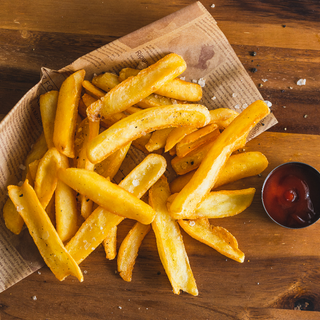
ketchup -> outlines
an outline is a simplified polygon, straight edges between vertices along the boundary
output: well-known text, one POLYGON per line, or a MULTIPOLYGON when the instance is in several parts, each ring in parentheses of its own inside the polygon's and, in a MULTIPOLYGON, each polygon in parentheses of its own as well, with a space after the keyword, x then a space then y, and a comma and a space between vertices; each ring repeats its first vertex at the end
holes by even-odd
POLYGON ((272 172, 264 183, 263 192, 263 203, 266 210, 272 219, 281 225, 291 228, 303 228, 315 222, 320 216, 320 181, 319 174, 315 169, 310 166, 298 162, 296 163, 289 163, 279 166, 272 172))

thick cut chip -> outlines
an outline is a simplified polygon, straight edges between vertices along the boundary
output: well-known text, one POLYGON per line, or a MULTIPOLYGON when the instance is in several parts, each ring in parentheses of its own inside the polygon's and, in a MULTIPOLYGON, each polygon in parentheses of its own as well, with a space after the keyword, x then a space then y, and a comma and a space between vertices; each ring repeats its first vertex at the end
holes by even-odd
POLYGON ((111 260, 115 259, 117 252, 116 248, 117 244, 117 226, 113 226, 109 231, 106 238, 104 239, 103 244, 104 249, 106 254, 106 259, 111 260))
MULTIPOLYGON (((183 216, 179 215, 179 218, 184 219, 212 218, 220 218, 233 216, 238 214, 242 212, 251 205, 255 192, 255 188, 247 188, 249 189, 236 190, 214 191, 209 193, 202 201, 198 206, 195 211, 190 213, 183 216)), ((177 194, 173 194, 173 195, 169 197, 167 206, 170 206, 177 194)), ((176 216, 172 215, 175 220, 176 216)))
POLYGON ((101 133, 89 143, 87 152, 89 160, 93 163, 98 163, 123 146, 149 132, 170 127, 187 126, 201 127, 207 124, 210 119, 210 115, 208 109, 203 106, 194 104, 192 105, 174 105, 166 107, 154 108, 146 109, 131 115, 123 119, 116 123, 108 129, 101 133))
POLYGON ((76 276, 81 283, 83 280, 83 276, 80 268, 64 246, 49 218, 38 199, 36 193, 26 180, 21 187, 13 186, 8 186, 9 195, 28 228, 30 233, 46 264, 60 281, 64 280, 70 274, 76 276))
POLYGON ((75 156, 74 151, 74 138, 78 113, 78 106, 80 98, 83 79, 84 81, 85 71, 83 70, 79 70, 68 77, 62 84, 59 93, 58 102, 54 127, 53 141, 55 146, 60 153, 64 154, 70 158, 72 158, 75 156))
POLYGON ((170 206, 170 213, 176 217, 183 216, 188 212, 193 212, 197 206, 213 187, 223 166, 233 151, 240 147, 246 140, 248 134, 253 127, 261 120, 270 113, 269 107, 263 101, 259 100, 249 106, 238 116, 231 123, 219 136, 212 147, 206 155, 196 172, 188 183, 178 194, 170 206))
POLYGON ((34 188, 37 195, 41 204, 42 204, 45 209, 54 194, 58 180, 57 174, 57 170, 61 167, 61 158, 60 154, 56 148, 50 148, 39 162, 35 180, 34 184, 34 188))
POLYGON ((155 234, 158 252, 162 263, 173 289, 174 294, 179 294, 181 290, 196 296, 198 292, 196 284, 189 262, 178 224, 169 214, 166 205, 167 200, 170 195, 169 186, 167 180, 163 177, 152 186, 149 192, 149 202, 155 210, 157 214, 152 224, 153 229, 155 234))
POLYGON ((176 144, 189 134, 190 134, 198 129, 195 127, 177 127, 179 128, 174 128, 167 138, 165 148, 165 152, 169 151, 176 146, 176 144))
POLYGON ((50 148, 54 147, 53 139, 54 125, 55 118, 56 114, 57 105, 59 92, 54 90, 46 93, 40 96, 40 108, 42 124, 46 141, 48 148, 50 148))
POLYGON ((165 83, 173 79, 182 73, 186 68, 186 64, 182 57, 176 54, 172 53, 167 55, 154 64, 140 72, 137 76, 129 78, 122 82, 111 90, 101 99, 91 105, 87 110, 88 117, 93 121, 97 121, 98 119, 107 117, 112 114, 123 111, 127 108, 135 104, 157 90, 165 83))
POLYGON ((215 124, 211 124, 204 127, 194 132, 187 136, 176 145, 176 153, 178 157, 183 157, 185 156, 192 151, 200 147, 200 146, 210 142, 213 141, 219 136, 220 132, 216 125, 215 124))
MULTIPOLYGON (((178 78, 173 79, 173 80, 166 83, 158 89, 155 93, 159 95, 179 100, 191 101, 193 102, 201 100, 202 96, 202 87, 198 84, 185 81, 178 78)), ((119 76, 119 81, 123 81, 129 77, 137 75, 141 70, 129 68, 125 68, 120 71, 119 76)))
MULTIPOLYGON (((112 228, 118 225, 123 219, 125 218, 106 210, 99 206, 85 221, 75 235, 67 245, 67 249, 77 262, 78 264, 82 261, 105 239, 110 236, 109 234, 112 228)), ((149 155, 119 183, 119 187, 129 191, 138 198, 142 197, 147 191, 162 175, 166 169, 166 161, 162 156, 154 154, 149 155)))
POLYGON ((95 167, 95 171, 102 176, 107 178, 108 177, 109 177, 111 181, 117 173, 129 150, 132 143, 128 143, 128 144, 113 153, 108 157, 104 160, 96 165, 95 167))
POLYGON ((8 198, 3 208, 3 216, 5 223, 6 227, 12 232, 15 234, 20 234, 24 224, 24 222, 18 211, 10 198, 8 198))
MULTIPOLYGON (((226 163, 219 174, 216 182, 214 188, 248 177, 258 175, 266 169, 268 165, 268 161, 266 157, 260 152, 246 152, 242 153, 236 154, 230 156, 226 163)), ((193 175, 194 175, 195 171, 192 171, 184 175, 179 176, 170 183, 170 189, 172 193, 176 193, 180 192, 185 185, 189 182, 193 175)))
POLYGON ((108 92, 119 84, 120 82, 117 75, 112 73, 106 72, 96 76, 92 79, 92 83, 97 87, 107 92, 108 92))
POLYGON ((98 99, 104 96, 106 93, 95 86, 89 81, 88 80, 84 80, 82 84, 83 87, 89 95, 93 96, 94 98, 98 99))
POLYGON ((148 233, 152 227, 149 225, 144 225, 138 222, 137 222, 124 239, 120 246, 118 256, 117 263, 118 267, 118 271, 120 275, 125 281, 130 282, 132 279, 132 275, 133 269, 136 259, 138 255, 138 251, 142 242, 144 238, 148 233))
POLYGON ((153 132, 150 139, 146 145, 145 146, 148 151, 151 152, 158 150, 164 147, 168 136, 173 129, 174 128, 167 128, 163 129, 157 130, 153 132))
POLYGON ((84 195, 105 209, 121 216, 136 220, 144 224, 148 224, 153 221, 155 214, 154 210, 148 205, 143 202, 129 192, 96 173, 89 170, 72 168, 66 169, 60 168, 58 172, 58 178, 82 195, 84 195))
POLYGON ((217 108, 219 109, 210 110, 210 115, 211 117, 210 124, 214 124, 218 125, 219 129, 224 129, 239 115, 237 112, 227 108, 217 108))
POLYGON ((192 237, 201 242, 206 244, 225 256, 238 262, 244 262, 245 254, 238 248, 238 244, 236 238, 228 231, 224 228, 216 226, 211 226, 207 219, 198 219, 194 220, 179 220, 179 224, 184 230, 187 233, 192 237))
MULTIPOLYGON (((78 217, 76 197, 74 190, 60 180, 59 180, 56 187, 55 194, 55 204, 56 228, 57 232, 61 240, 64 242, 72 237, 76 232, 78 227, 77 224, 78 217)), ((69 168, 69 159, 65 155, 61 155, 61 168, 69 168)))

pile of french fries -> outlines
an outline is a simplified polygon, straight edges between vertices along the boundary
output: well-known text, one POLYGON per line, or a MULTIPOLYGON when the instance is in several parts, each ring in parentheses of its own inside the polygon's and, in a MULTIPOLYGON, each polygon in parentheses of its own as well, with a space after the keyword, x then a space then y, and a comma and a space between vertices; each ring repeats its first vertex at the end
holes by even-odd
POLYGON ((107 259, 114 259, 117 254, 117 227, 126 217, 137 221, 119 247, 117 260, 119 274, 126 281, 131 281, 133 269, 140 245, 152 227, 154 233, 160 258, 175 294, 179 294, 181 290, 197 296, 198 291, 182 238, 180 227, 192 237, 208 245, 227 257, 239 262, 244 262, 244 253, 239 249, 236 238, 224 228, 211 225, 211 219, 233 216, 245 210, 252 202, 255 189, 212 191, 217 187, 242 178, 259 174, 267 167, 268 162, 263 154, 256 152, 234 154, 236 150, 244 147, 249 131, 270 112, 264 101, 255 101, 240 114, 224 108, 209 111, 205 106, 196 103, 203 97, 200 85, 181 80, 177 77, 187 68, 182 56, 172 53, 143 70, 124 68, 119 75, 104 73, 93 77, 91 81, 85 80, 85 70, 79 70, 70 75, 63 83, 59 91, 50 91, 40 97, 40 108, 44 132, 32 148, 25 162, 26 169, 22 185, 8 187, 9 197, 3 209, 4 218, 7 228, 18 235, 26 224, 45 262, 58 279, 62 280, 70 274, 83 281, 83 275, 78 265, 102 243, 105 249, 107 259), (112 182, 130 148, 137 148, 147 155, 119 184, 112 182), (169 152, 172 158, 171 164, 178 177, 169 184, 165 176, 167 162, 161 152, 169 152))

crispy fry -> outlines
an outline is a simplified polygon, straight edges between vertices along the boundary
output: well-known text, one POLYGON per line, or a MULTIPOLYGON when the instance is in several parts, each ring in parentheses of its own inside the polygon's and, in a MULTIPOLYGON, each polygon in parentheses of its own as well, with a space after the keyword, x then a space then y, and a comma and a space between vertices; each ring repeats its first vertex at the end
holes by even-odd
MULTIPOLYGON (((58 181, 55 192, 55 201, 56 229, 60 239, 64 242, 72 237, 76 232, 78 227, 77 226, 78 214, 77 209, 76 196, 74 191, 67 185, 60 180, 58 181)), ((61 155, 61 168, 69 168, 69 160, 65 155, 61 155)))
POLYGON ((170 213, 176 217, 185 215, 186 212, 193 212, 197 206, 213 187, 223 166, 233 151, 243 144, 250 130, 262 119, 271 112, 269 108, 263 101, 258 100, 245 109, 240 115, 235 118, 232 122, 220 135, 215 142, 213 146, 202 161, 196 172, 188 183, 179 193, 170 206, 170 213))
POLYGON ((219 109, 210 110, 210 118, 211 116, 210 124, 214 124, 218 125, 219 129, 224 129, 239 115, 237 112, 227 108, 217 108, 219 109))
MULTIPOLYGON (((209 193, 202 201, 198 206, 194 212, 191 212, 183 216, 179 215, 179 218, 184 219, 212 218, 220 218, 233 216, 238 214, 242 212, 251 205, 255 192, 255 188, 250 188, 246 189, 238 190, 214 191, 209 193)), ((169 197, 167 206, 170 206, 177 194, 173 194, 173 195, 169 197)), ((176 216, 172 215, 175 220, 176 216)))
POLYGON ((72 257, 65 248, 49 218, 38 199, 36 193, 26 180, 21 187, 13 186, 8 186, 9 195, 18 211, 22 217, 28 228, 29 232, 38 248, 46 264, 60 281, 64 280, 70 274, 76 276, 81 283, 83 280, 83 276, 79 267, 72 257))
POLYGON ((50 148, 54 147, 53 138, 54 126, 54 122, 56 114, 57 105, 59 92, 54 90, 46 93, 40 96, 40 108, 42 123, 44 134, 48 148, 50 148))
POLYGON ((167 128, 163 129, 157 130, 153 132, 150 139, 146 145, 145 146, 148 151, 151 152, 158 150, 164 147, 168 136, 173 129, 174 128, 167 128))
MULTIPOLYGON (((32 179, 33 182, 35 180, 38 167, 40 160, 34 160, 33 162, 29 164, 29 172, 32 179)), ((29 182, 30 184, 30 181, 29 182)))
MULTIPOLYGON (((266 157, 260 152, 247 152, 231 155, 224 166, 219 174, 216 182, 213 189, 218 188, 218 187, 241 179, 252 176, 258 175, 266 169, 268 165, 268 161, 266 157)), ((184 175, 179 176, 170 183, 170 189, 172 193, 176 193, 180 192, 185 185, 189 182, 195 171, 192 171, 184 175)))
POLYGON ((89 160, 93 163, 97 163, 100 162, 112 153, 128 143, 140 137, 149 132, 169 127, 186 126, 195 126, 202 127, 210 120, 209 115, 209 111, 205 106, 195 105, 176 105, 167 107, 153 108, 146 109, 131 115, 121 120, 100 134, 89 143, 87 151, 89 160))
MULTIPOLYGON (((66 246, 67 249, 77 262, 78 264, 82 261, 108 236, 111 229, 119 224, 124 218, 116 214, 114 214, 100 207, 98 207, 85 221, 75 235, 66 246)), ((148 156, 134 169, 120 182, 119 187, 129 191, 138 198, 141 198, 154 183, 159 179, 166 169, 166 160, 161 156, 153 154, 148 156)))
MULTIPOLYGON (((202 89, 200 85, 195 83, 192 83, 176 78, 171 81, 169 81, 160 87, 155 93, 159 95, 174 99, 186 101, 190 101, 195 102, 201 100, 202 96, 202 89)), ((129 68, 125 68, 120 71, 119 76, 119 81, 123 81, 129 77, 138 75, 141 70, 129 68)))
POLYGON ((82 87, 82 83, 84 79, 85 74, 85 70, 79 70, 71 75, 65 80, 61 86, 59 93, 58 102, 54 127, 53 141, 55 146, 60 153, 64 154, 70 158, 74 158, 74 136, 76 128, 77 117, 78 113, 78 106, 82 87))
POLYGON ((118 271, 123 280, 130 282, 132 279, 132 275, 133 269, 138 253, 139 248, 144 238, 148 233, 152 227, 149 225, 144 225, 138 222, 136 222, 133 228, 129 232, 121 244, 118 255, 117 263, 118 267, 118 271))
POLYGON ((169 214, 166 205, 167 200, 170 195, 169 185, 166 179, 163 177, 151 187, 149 194, 149 202, 157 213, 155 219, 152 223, 152 227, 155 233, 158 251, 161 261, 171 284, 175 294, 179 294, 181 289, 182 290, 196 296, 198 292, 195 280, 190 266, 189 261, 184 245, 178 224, 169 214))
POLYGON ((210 142, 214 140, 219 136, 220 132, 216 124, 210 124, 188 135, 183 139, 176 145, 176 153, 178 157, 183 157, 185 156, 192 151, 200 147, 200 146, 210 142))
POLYGON ((136 105, 143 109, 157 107, 161 107, 176 104, 181 104, 185 103, 185 102, 177 100, 173 100, 173 99, 155 94, 150 94, 149 96, 136 103, 136 105))
POLYGON ((105 178, 94 172, 83 169, 70 168, 66 169, 60 168, 58 172, 58 178, 75 190, 79 193, 86 196, 99 205, 115 214, 136 220, 144 224, 148 224, 153 221, 155 214, 154 210, 148 205, 134 196, 129 192, 109 181, 105 178))
POLYGON ((82 85, 86 92, 90 95, 97 99, 99 99, 105 95, 106 93, 95 86, 89 81, 88 80, 84 80, 82 83, 82 85))
POLYGON ((106 255, 106 259, 111 260, 115 259, 117 252, 116 248, 117 244, 117 226, 113 226, 109 231, 106 238, 103 241, 103 245, 106 255))
POLYGON ((87 110, 87 115, 92 121, 96 121, 100 118, 107 117, 112 114, 123 111, 127 108, 135 104, 155 91, 168 81, 173 79, 183 72, 186 68, 185 60, 177 54, 171 53, 149 67, 141 71, 137 76, 128 78, 128 79, 122 82, 111 90, 101 99, 91 105, 87 110))
POLYGON ((174 147, 175 147, 178 142, 179 142, 186 136, 197 130, 197 128, 195 127, 176 127, 178 128, 174 128, 167 138, 165 148, 165 152, 171 151, 170 150, 174 147))
POLYGON ((219 252, 229 258, 241 263, 244 262, 245 257, 243 252, 238 248, 238 244, 236 238, 228 231, 224 228, 216 226, 211 226, 209 222, 205 219, 197 219, 188 221, 184 220, 180 220, 178 221, 180 225, 184 230, 187 233, 192 237, 201 242, 206 244, 219 252))
POLYGON ((107 92, 108 92, 119 84, 120 82, 117 75, 112 73, 111 73, 106 72, 99 75, 95 76, 92 80, 93 85, 107 92))
POLYGON ((8 198, 3 208, 3 216, 5 223, 6 227, 12 232, 15 234, 20 234, 24 224, 24 222, 22 218, 10 198, 8 198))
POLYGON ((40 202, 45 209, 51 199, 56 188, 57 182, 58 180, 57 175, 57 171, 61 164, 61 158, 60 154, 56 148, 50 148, 39 162, 35 180, 34 187, 36 193, 38 197, 40 202))
POLYGON ((45 209, 46 212, 49 218, 53 225, 54 227, 56 223, 55 210, 55 198, 53 197, 52 196, 48 204, 45 209))
POLYGON ((104 177, 109 177, 111 181, 117 173, 130 148, 131 144, 132 143, 128 143, 128 144, 113 153, 108 157, 104 160, 96 165, 95 169, 97 173, 104 177))

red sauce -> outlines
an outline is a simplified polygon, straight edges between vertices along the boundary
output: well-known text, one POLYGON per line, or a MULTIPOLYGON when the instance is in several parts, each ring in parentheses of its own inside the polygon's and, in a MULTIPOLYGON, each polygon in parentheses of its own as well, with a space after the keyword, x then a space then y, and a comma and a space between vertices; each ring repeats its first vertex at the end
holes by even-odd
POLYGON ((291 228, 300 228, 305 227, 315 222, 320 217, 320 194, 318 190, 320 189, 320 180, 319 173, 310 166, 299 163, 288 163, 275 169, 265 182, 263 190, 263 200, 265 208, 273 220, 284 226, 291 228))

